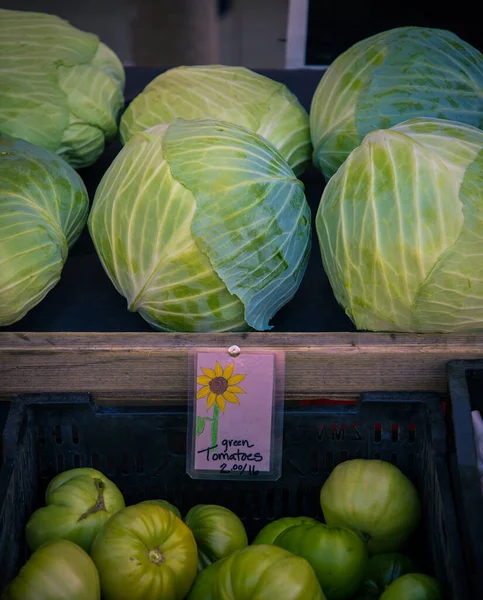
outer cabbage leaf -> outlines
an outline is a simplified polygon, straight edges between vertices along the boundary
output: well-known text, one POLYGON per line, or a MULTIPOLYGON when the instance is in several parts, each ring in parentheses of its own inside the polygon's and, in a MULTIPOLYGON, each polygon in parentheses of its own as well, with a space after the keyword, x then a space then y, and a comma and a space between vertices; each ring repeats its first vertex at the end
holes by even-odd
POLYGON ((86 223, 88 210, 88 196, 81 179, 63 160, 47 151, 22 140, 0 136, 0 325, 7 325, 16 322, 41 300, 58 281, 70 246, 74 244, 86 223))
POLYGON ((212 120, 190 121, 177 120, 169 126, 158 126, 136 135, 122 150, 109 169, 97 190, 89 220, 89 227, 95 246, 106 271, 119 292, 127 298, 129 310, 138 311, 154 328, 176 331, 217 331, 253 328, 265 330, 272 315, 293 296, 305 271, 310 247, 310 215, 301 184, 277 152, 259 136, 232 124, 212 120))
POLYGON ((155 78, 131 103, 121 118, 120 131, 123 142, 127 142, 135 133, 159 124, 172 122, 175 118, 190 119, 213 118, 240 125, 265 137, 280 153, 297 175, 303 171, 310 160, 311 146, 308 115, 295 96, 282 84, 242 67, 229 67, 217 65, 180 67, 169 70, 155 78))
POLYGON ((482 276, 483 254, 481 242, 483 214, 482 190, 483 174, 481 155, 483 148, 483 132, 469 125, 437 119, 414 119, 388 129, 369 133, 329 182, 322 197, 316 221, 323 262, 336 297, 359 329, 401 331, 441 331, 474 330, 482 328, 483 314, 481 307, 483 297, 482 276))
POLYGON ((359 145, 365 135, 375 130, 391 127, 400 122, 418 117, 440 118, 462 122, 478 127, 483 127, 483 55, 450 31, 417 27, 402 27, 380 33, 356 44, 337 58, 324 75, 314 95, 310 113, 310 123, 315 163, 329 180, 351 151, 359 145))
POLYGON ((74 167, 84 167, 95 162, 104 149, 104 143, 114 137, 117 131, 117 117, 123 105, 124 70, 117 56, 94 35, 83 32, 56 16, 44 14, 0 9, 0 132, 23 139, 62 155, 74 167))

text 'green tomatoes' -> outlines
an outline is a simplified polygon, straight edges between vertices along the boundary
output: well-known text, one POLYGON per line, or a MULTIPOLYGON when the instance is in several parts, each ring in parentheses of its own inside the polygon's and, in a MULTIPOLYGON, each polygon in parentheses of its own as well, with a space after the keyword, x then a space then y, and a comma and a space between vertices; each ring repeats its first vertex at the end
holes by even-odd
POLYGON ((100 586, 98 572, 92 560, 82 548, 67 540, 56 540, 46 544, 34 552, 15 578, 7 588, 2 600, 100 600, 100 586))
POLYGON ((411 481, 395 466, 385 461, 375 460, 353 459, 337 465, 321 489, 320 501, 326 523, 331 526, 346 527, 355 531, 367 541, 369 554, 377 554, 398 551, 414 531, 421 517, 421 506, 417 491, 411 481))
POLYGON ((99 571, 103 600, 181 600, 185 598, 196 576, 197 570, 197 547, 191 530, 177 517, 171 511, 156 504, 143 503, 127 507, 112 517, 104 526, 93 543, 91 555, 99 571))
POLYGON ((58 475, 52 480, 47 488, 45 496, 46 506, 40 508, 33 513, 26 526, 26 537, 29 548, 35 550, 46 542, 58 539, 67 539, 77 544, 89 553, 93 540, 105 522, 114 514, 126 506, 123 497, 117 486, 100 472, 90 468, 79 468, 66 471, 58 475))

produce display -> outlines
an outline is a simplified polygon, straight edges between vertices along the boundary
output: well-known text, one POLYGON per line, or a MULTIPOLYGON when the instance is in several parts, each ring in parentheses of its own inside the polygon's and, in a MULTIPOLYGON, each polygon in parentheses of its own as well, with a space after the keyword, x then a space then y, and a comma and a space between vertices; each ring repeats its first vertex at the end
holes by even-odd
POLYGON ((375 131, 366 136, 359 147, 354 150, 326 186, 318 210, 316 224, 324 266, 337 299, 359 329, 391 331, 439 332, 478 331, 483 329, 483 248, 481 242, 483 231, 483 131, 465 124, 437 119, 421 118, 404 122, 390 129, 375 131))
POLYGON ((310 517, 300 516, 302 517, 283 517, 271 522, 260 530, 253 541, 253 544, 273 544, 278 537, 285 531, 290 528, 298 525, 307 524, 311 525, 319 523, 317 520, 310 517))
POLYGON ((244 127, 266 139, 275 147, 297 176, 301 174, 311 159, 312 146, 310 136, 308 115, 294 94, 284 85, 243 67, 229 67, 221 65, 175 67, 155 78, 130 104, 122 116, 120 126, 121 138, 124 144, 136 134, 159 124, 167 124, 178 118, 187 120, 211 118, 229 122, 244 127))
MULTIPOLYGON (((59 281, 69 250, 77 240, 87 221, 89 204, 87 192, 81 177, 62 159, 48 151, 23 140, 13 138, 1 133, 0 122, 0 326, 4 326, 18 321, 50 291, 59 281)), ((0 80, 0 98, 2 93, 0 80)))
MULTIPOLYGON (((322 171, 327 183, 317 208, 315 225, 320 251, 316 258, 321 280, 326 274, 335 298, 358 330, 401 332, 475 332, 483 330, 483 265, 480 224, 483 218, 483 54, 450 31, 416 26, 394 28, 360 41, 339 56, 323 74, 310 102, 310 115, 286 85, 242 67, 219 65, 176 66, 156 76, 124 106, 125 72, 118 58, 94 35, 79 30, 54 15, 2 9, 0 16, 0 135, 3 144, 33 143, 58 154, 76 168, 93 164, 120 129, 122 147, 96 187, 88 218, 88 232, 96 250, 93 256, 127 304, 127 310, 138 313, 153 329, 172 332, 266 331, 272 328, 272 318, 294 297, 306 275, 311 248, 312 217, 301 178, 310 161, 322 171)), ((31 204, 12 220, 10 205, 5 204, 8 239, 0 241, 0 286, 0 327, 20 320, 59 279, 66 252, 55 231, 53 248, 45 239, 45 211, 31 216, 31 204), (24 226, 33 240, 16 234, 24 226), (49 245, 50 257, 41 251, 49 245)), ((0 190, 16 204, 20 202, 18 184, 34 196, 49 183, 37 169, 21 182, 10 177, 12 156, 0 148, 0 190)), ((71 241, 82 231, 86 220, 83 211, 71 241)), ((71 206, 63 192, 60 213, 71 206)))
MULTIPOLYGON (((63 502, 57 495, 57 504, 43 524, 44 542, 31 556, 1 596, 2 600, 97 600, 101 590, 102 600, 376 600, 443 600, 443 591, 439 583, 407 555, 408 541, 420 516, 419 499, 413 485, 399 469, 390 463, 378 460, 351 459, 337 465, 321 487, 321 506, 325 523, 309 516, 283 517, 261 526, 253 540, 248 539, 242 520, 224 505, 193 505, 183 517, 177 507, 162 499, 147 499, 124 507, 120 489, 102 474, 92 469, 72 469, 59 474, 48 485, 46 497, 51 497, 64 486, 63 502), (77 535, 78 542, 88 547, 89 557, 81 546, 73 543, 72 515, 88 508, 89 516, 98 512, 100 501, 92 493, 92 481, 103 482, 105 491, 105 507, 102 518, 91 523, 86 536, 77 535), (28 595, 37 583, 39 596, 28 595), (333 499, 338 500, 337 516, 334 510, 333 499), (332 525, 334 519, 346 524, 332 525), (403 536, 400 530, 404 522, 406 528, 403 536), (381 529, 373 527, 380 520, 381 529)), ((27 539, 36 514, 46 509, 40 507, 31 517, 26 528, 27 539)))
POLYGON ((346 528, 330 527, 324 524, 302 524, 289 528, 278 536, 272 543, 306 559, 313 568, 327 600, 348 600, 358 590, 364 578, 368 559, 368 551, 365 542, 356 532, 346 528))
POLYGON ((412 483, 396 466, 384 461, 369 461, 362 459, 355 459, 338 464, 321 489, 320 500, 326 523, 332 527, 345 527, 355 530, 367 543, 367 548, 370 555, 397 551, 411 535, 419 524, 421 516, 421 505, 417 490, 412 483))
POLYGON ((57 539, 43 545, 32 554, 17 576, 10 584, 1 599, 3 600, 101 600, 99 574, 91 558, 80 546, 64 539, 57 539))
POLYGON ((134 600, 138 598, 144 600, 183 600, 189 591, 197 573, 197 547, 193 534, 187 525, 169 510, 158 505, 145 503, 126 507, 109 519, 97 535, 91 550, 91 556, 99 572, 103 600, 134 600))
POLYGON ((377 600, 393 581, 407 574, 416 572, 415 566, 410 558, 404 555, 398 553, 376 554, 370 558, 366 569, 364 580, 354 600, 377 600))
POLYGON ((311 219, 302 184, 279 153, 262 137, 240 126, 216 120, 176 120, 172 124, 156 126, 136 135, 127 143, 111 165, 98 187, 88 221, 89 231, 104 268, 118 291, 126 297, 129 310, 136 311, 155 328, 170 331, 217 331, 255 329, 268 329, 270 319, 295 293, 305 273, 311 242, 311 219))
POLYGON ((69 540, 81 546, 84 550, 89 551, 97 534, 109 517, 121 510, 125 505, 123 496, 115 484, 98 471, 90 468, 78 468, 61 473, 52 480, 47 488, 45 496, 46 506, 37 509, 30 518, 26 526, 26 540, 30 549, 35 550, 47 542, 57 539, 64 539, 69 540))
POLYGON ((380 597, 380 600, 399 600, 404 598, 406 600, 440 600, 441 596, 441 589, 439 585, 434 579, 423 574, 413 574, 405 574, 391 583, 380 597))
POLYGON ((276 598, 280 600, 325 600, 324 594, 310 565, 305 559, 298 557, 279 547, 267 545, 255 545, 238 551, 207 569, 214 569, 207 576, 207 580, 202 580, 202 586, 199 590, 196 583, 189 595, 187 600, 224 600, 228 598, 239 599, 252 598, 258 600, 270 600, 276 598))
POLYGON ((310 111, 310 127, 314 151, 314 162, 328 181, 353 150, 359 146, 366 135, 373 131, 390 128, 404 120, 420 117, 440 118, 462 122, 479 128, 483 128, 483 54, 450 31, 413 26, 397 28, 382 32, 357 43, 344 52, 329 66, 314 95, 310 111))
POLYGON ((211 564, 248 545, 248 540, 244 525, 238 517, 230 510, 222 506, 212 505, 196 505, 186 514, 185 521, 192 531, 198 548, 198 567, 200 571, 211 564))
POLYGON ((157 499, 159 500, 146 500, 140 503, 141 504, 154 504, 162 507, 168 510, 169 510, 179 518, 181 518, 181 514, 178 508, 173 505, 165 500, 161 500, 157 499))
POLYGON ((23 139, 60 155, 75 168, 85 167, 94 163, 102 154, 105 144, 114 138, 118 129, 117 120, 124 103, 123 93, 125 82, 124 68, 115 53, 99 40, 97 36, 79 30, 57 16, 41 13, 0 9, 0 133, 23 139))
MULTIPOLYGON (((54 15, 0 9, 0 327, 19 322, 59 281, 70 249, 84 232, 91 256, 128 311, 138 313, 154 330, 176 332, 268 331, 276 314, 294 298, 306 276, 314 228, 318 238, 316 269, 310 263, 311 282, 327 275, 334 297, 358 330, 425 333, 483 332, 483 54, 449 31, 413 26, 382 32, 350 47, 322 75, 308 112, 286 86, 246 68, 211 65, 172 68, 156 77, 125 106, 125 71, 116 54, 98 39, 54 15), (106 156, 117 152, 90 199, 78 170, 94 164, 119 134, 106 156), (307 201, 305 172, 312 162, 314 175, 326 184, 314 216, 307 201)), ((217 504, 201 504, 194 493, 189 506, 175 506, 160 495, 131 505, 125 501, 121 476, 115 483, 98 470, 77 467, 58 474, 47 486, 44 501, 23 523, 27 553, 23 566, 0 596, 4 600, 442 600, 447 592, 414 554, 412 544, 426 537, 422 500, 413 482, 394 463, 357 457, 339 463, 329 473, 320 477, 320 519, 291 510, 279 519, 263 517, 252 540, 244 516, 229 509, 222 493, 217 504)), ((215 371, 206 370, 199 396, 212 404, 242 393, 218 363, 215 371)), ((325 298, 313 293, 319 311, 326 311, 325 298)), ((62 455, 49 457, 50 467, 72 450, 62 455)))

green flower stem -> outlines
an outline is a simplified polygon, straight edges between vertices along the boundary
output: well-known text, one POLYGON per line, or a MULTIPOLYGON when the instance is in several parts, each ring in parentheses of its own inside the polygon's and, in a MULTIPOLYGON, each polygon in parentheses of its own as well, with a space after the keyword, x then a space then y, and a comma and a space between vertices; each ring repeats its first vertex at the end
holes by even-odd
POLYGON ((218 429, 218 420, 219 410, 217 405, 216 402, 213 409, 212 428, 212 444, 211 444, 213 447, 217 445, 218 429))

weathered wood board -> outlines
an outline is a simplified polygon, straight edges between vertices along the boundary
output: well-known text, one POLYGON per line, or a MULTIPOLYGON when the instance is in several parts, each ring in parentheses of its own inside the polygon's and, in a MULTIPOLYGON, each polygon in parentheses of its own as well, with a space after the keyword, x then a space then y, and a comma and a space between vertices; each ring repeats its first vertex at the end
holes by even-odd
POLYGON ((425 390, 447 394, 446 363, 452 359, 483 358, 483 334, 459 335, 430 335, 351 333, 296 333, 202 334, 130 333, 26 333, 0 332, 0 396, 4 399, 21 393, 89 391, 98 403, 167 402, 185 401, 187 394, 187 371, 189 350, 199 347, 227 348, 234 343, 242 347, 261 347, 285 350, 286 356, 286 399, 290 401, 321 398, 354 399, 361 391, 402 390, 425 390))

